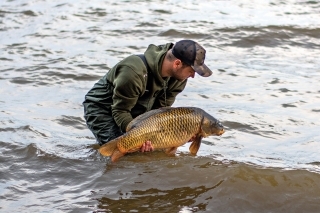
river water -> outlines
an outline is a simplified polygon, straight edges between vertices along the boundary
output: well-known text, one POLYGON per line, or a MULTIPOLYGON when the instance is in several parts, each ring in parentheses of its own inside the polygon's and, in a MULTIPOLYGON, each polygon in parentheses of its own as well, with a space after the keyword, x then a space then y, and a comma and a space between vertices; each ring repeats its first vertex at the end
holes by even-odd
POLYGON ((121 1, 117 0, 56 0, 1 0, 0 5, 0 203, 0 212, 206 212, 320 212, 320 59, 320 2, 316 0, 270 0, 260 1, 238 0, 211 0, 203 2, 191 0, 182 1, 176 0, 121 1), (226 133, 219 137, 214 136, 204 139, 197 156, 191 156, 188 152, 188 146, 179 147, 176 157, 168 157, 160 152, 134 154, 125 156, 115 163, 110 163, 108 159, 99 155, 94 137, 84 124, 82 103, 85 94, 101 76, 120 60, 128 55, 141 53, 151 44, 173 43, 181 39, 194 39, 207 49, 206 63, 215 73, 208 78, 197 77, 189 80, 187 87, 178 97, 174 106, 198 106, 222 121, 226 128, 226 133))

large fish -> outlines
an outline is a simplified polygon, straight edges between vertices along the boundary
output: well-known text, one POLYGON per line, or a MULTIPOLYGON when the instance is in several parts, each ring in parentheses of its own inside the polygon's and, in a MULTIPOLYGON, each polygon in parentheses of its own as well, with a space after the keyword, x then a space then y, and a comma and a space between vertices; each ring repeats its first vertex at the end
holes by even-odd
POLYGON ((121 136, 101 146, 99 150, 100 153, 105 156, 111 156, 111 160, 115 161, 127 153, 138 152, 145 141, 150 141, 155 149, 165 149, 167 154, 174 154, 179 146, 183 145, 191 139, 193 141, 189 148, 190 152, 195 155, 198 151, 203 137, 207 137, 211 135, 221 135, 225 132, 224 128, 220 122, 200 108, 192 107, 164 107, 147 112, 137 117, 130 122, 127 128, 127 132, 121 136))

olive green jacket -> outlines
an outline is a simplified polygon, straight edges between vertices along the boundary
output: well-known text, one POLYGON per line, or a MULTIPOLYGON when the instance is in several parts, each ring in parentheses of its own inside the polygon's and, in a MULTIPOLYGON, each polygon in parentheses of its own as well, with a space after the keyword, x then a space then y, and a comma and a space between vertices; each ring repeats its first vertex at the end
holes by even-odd
POLYGON ((172 42, 167 44, 158 46, 150 45, 144 53, 146 60, 150 68, 148 73, 147 68, 141 58, 136 55, 132 55, 124 59, 117 64, 104 76, 98 81, 90 91, 86 94, 84 104, 88 109, 86 111, 87 115, 93 116, 106 115, 112 116, 117 125, 121 128, 122 132, 125 132, 127 126, 133 118, 147 111, 161 107, 170 106, 174 103, 176 97, 186 86, 187 80, 179 81, 173 78, 162 78, 160 75, 162 65, 166 52, 173 46, 172 42))

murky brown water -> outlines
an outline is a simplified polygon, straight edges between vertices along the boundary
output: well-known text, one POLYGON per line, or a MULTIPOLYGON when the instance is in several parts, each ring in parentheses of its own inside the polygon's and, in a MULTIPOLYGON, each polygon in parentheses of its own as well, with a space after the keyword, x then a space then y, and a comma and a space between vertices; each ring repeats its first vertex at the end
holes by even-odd
POLYGON ((213 0, 203 4, 198 1, 162 1, 158 0, 142 1, 81 1, 66 0, 52 1, 2 0, 0 4, 0 200, 0 212, 262 212, 320 212, 320 86, 320 2, 303 0, 266 1, 260 2, 243 0, 235 1, 223 1, 213 0), (211 137, 204 140, 197 157, 189 155, 187 146, 180 147, 176 157, 169 157, 159 152, 129 155, 114 164, 98 154, 94 138, 85 125, 81 103, 86 93, 105 72, 122 58, 131 54, 142 53, 150 43, 159 44, 177 41, 184 38, 196 40, 207 48, 207 63, 215 72, 210 78, 191 78, 184 92, 179 96, 174 106, 198 106, 220 119, 228 131, 220 137, 211 137))

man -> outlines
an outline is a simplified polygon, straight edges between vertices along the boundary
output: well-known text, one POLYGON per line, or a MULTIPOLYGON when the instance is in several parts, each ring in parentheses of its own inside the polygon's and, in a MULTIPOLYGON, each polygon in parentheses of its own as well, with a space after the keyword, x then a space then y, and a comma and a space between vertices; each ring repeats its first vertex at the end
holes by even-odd
MULTIPOLYGON (((104 76, 100 79, 86 95, 83 103, 84 107, 84 116, 88 127, 92 132, 100 145, 101 145, 123 134, 130 121, 137 116, 150 110, 172 105, 176 97, 185 87, 189 77, 193 78, 196 72, 200 75, 206 77, 210 76, 212 72, 204 63, 206 50, 197 43, 191 40, 180 40, 174 46, 171 42, 164 45, 155 46, 151 44, 147 49, 143 55, 132 55, 124 59, 117 64, 104 76)), ((151 151, 154 149, 149 141, 143 144, 141 151, 151 151)))

